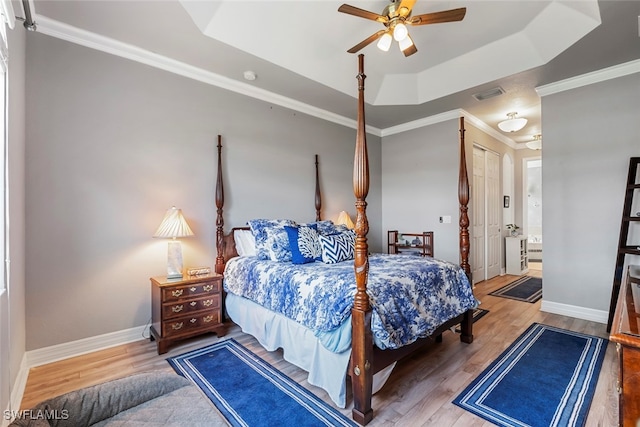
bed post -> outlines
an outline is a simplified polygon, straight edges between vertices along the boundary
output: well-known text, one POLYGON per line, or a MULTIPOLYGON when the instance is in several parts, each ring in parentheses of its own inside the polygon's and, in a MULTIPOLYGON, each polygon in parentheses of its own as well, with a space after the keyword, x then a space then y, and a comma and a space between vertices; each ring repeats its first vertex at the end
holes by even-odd
POLYGON ((353 419, 362 425, 366 425, 373 417, 373 411, 371 405, 373 372, 372 367, 373 345, 371 329, 371 308, 368 296, 366 292, 368 271, 368 245, 367 241, 368 223, 366 212, 366 199, 369 189, 369 169, 364 114, 364 55, 360 53, 359 58, 358 91, 358 113, 356 143, 354 159, 353 182, 356 209, 354 270, 357 289, 352 310, 352 351, 350 364, 354 405, 352 412, 353 419))
POLYGON ((322 205, 320 188, 319 179, 319 167, 318 156, 316 153, 315 158, 315 201, 316 217, 316 221, 321 221, 321 205, 322 205))
MULTIPOLYGON (((460 133, 460 153, 459 176, 458 195, 460 207, 459 217, 460 235, 460 265, 465 272, 468 278, 471 284, 472 280, 471 270, 469 262, 469 254, 470 248, 468 208, 469 196, 469 185, 466 161, 465 132, 464 117, 460 117, 459 131, 460 133)), ((460 341, 470 344, 473 340, 472 327, 473 321, 472 316, 473 310, 468 310, 465 314, 461 326, 461 330, 460 341)))
POLYGON ((222 172, 221 150, 222 148, 221 139, 221 135, 218 135, 217 154, 217 177, 215 193, 215 201, 217 209, 216 226, 216 247, 217 253, 215 265, 215 272, 219 274, 223 273, 225 264, 224 253, 224 242, 223 244, 224 232, 223 228, 224 224, 223 215, 224 196, 222 172))

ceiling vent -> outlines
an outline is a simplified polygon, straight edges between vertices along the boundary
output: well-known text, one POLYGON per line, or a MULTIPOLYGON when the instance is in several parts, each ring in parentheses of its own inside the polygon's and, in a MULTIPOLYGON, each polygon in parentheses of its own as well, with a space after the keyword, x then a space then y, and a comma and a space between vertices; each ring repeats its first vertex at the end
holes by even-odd
POLYGON ((501 95, 505 93, 504 89, 500 87, 496 87, 491 89, 490 89, 480 93, 474 94, 473 96, 476 100, 481 101, 501 95))

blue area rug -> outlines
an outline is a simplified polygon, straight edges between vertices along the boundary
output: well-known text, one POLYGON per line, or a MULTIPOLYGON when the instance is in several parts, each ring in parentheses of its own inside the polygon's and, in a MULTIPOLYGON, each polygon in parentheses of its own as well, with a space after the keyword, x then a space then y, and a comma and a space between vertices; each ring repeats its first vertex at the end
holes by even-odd
POLYGON ((522 276, 516 280, 497 290, 488 294, 490 295, 502 297, 533 303, 539 300, 542 296, 542 279, 529 276, 522 276))
POLYGON ((592 400, 608 341, 601 338, 534 323, 456 398, 453 403, 499 426, 530 426, 534 427, 553 426, 583 426, 592 400))
POLYGON ((192 380, 207 396, 233 426, 290 426, 294 427, 313 426, 356 426, 356 424, 313 394, 232 339, 228 339, 206 347, 167 359, 170 365, 180 374, 192 380))

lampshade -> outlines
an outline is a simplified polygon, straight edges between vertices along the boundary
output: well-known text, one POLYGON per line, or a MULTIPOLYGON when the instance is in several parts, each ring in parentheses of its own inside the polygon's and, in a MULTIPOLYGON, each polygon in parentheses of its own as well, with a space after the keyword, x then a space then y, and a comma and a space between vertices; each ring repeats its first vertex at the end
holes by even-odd
POLYGON ((396 41, 400 42, 406 38, 408 34, 408 30, 405 24, 401 23, 399 23, 395 25, 393 32, 393 37, 396 41))
POLYGON ((345 225, 347 228, 352 229, 354 228, 354 224, 351 219, 349 215, 346 211, 341 211, 336 222, 337 225, 345 225))
POLYGON ((516 118, 517 112, 512 112, 507 114, 508 119, 499 123, 498 122, 498 127, 504 132, 515 132, 521 130, 527 123, 527 118, 516 118))
POLYGON ((182 211, 174 206, 172 208, 168 209, 160 225, 152 237, 157 238, 174 238, 192 236, 194 235, 188 224, 182 214, 182 211))
POLYGON ((160 225, 153 236, 155 238, 169 238, 174 239, 168 243, 167 272, 167 279, 180 279, 183 275, 183 264, 181 243, 175 239, 179 237, 193 236, 194 234, 183 216, 181 210, 174 206, 168 209, 160 225))
POLYGON ((391 45, 393 39, 390 33, 387 32, 380 38, 377 44, 377 46, 380 50, 384 51, 388 51, 391 45))
POLYGON ((539 135, 534 135, 534 139, 533 140, 526 143, 526 145, 529 149, 536 150, 540 150, 542 146, 541 135, 537 134, 539 135))

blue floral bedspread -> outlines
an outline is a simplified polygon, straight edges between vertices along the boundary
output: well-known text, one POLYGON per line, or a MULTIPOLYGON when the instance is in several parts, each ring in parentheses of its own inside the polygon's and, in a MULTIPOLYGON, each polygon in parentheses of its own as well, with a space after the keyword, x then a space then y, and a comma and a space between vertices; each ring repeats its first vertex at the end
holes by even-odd
MULTIPOLYGON (((377 345, 383 348, 397 348, 429 335, 441 324, 477 305, 471 286, 464 272, 459 266, 445 261, 409 255, 372 254, 369 258, 369 272, 367 290, 372 306, 372 331, 377 345)), ((224 287, 226 291, 249 299, 271 310, 282 314, 304 325, 318 335, 337 330, 350 316, 356 290, 353 260, 330 265, 318 262, 300 265, 266 260, 259 260, 255 257, 236 257, 227 262, 224 277, 224 287)))

